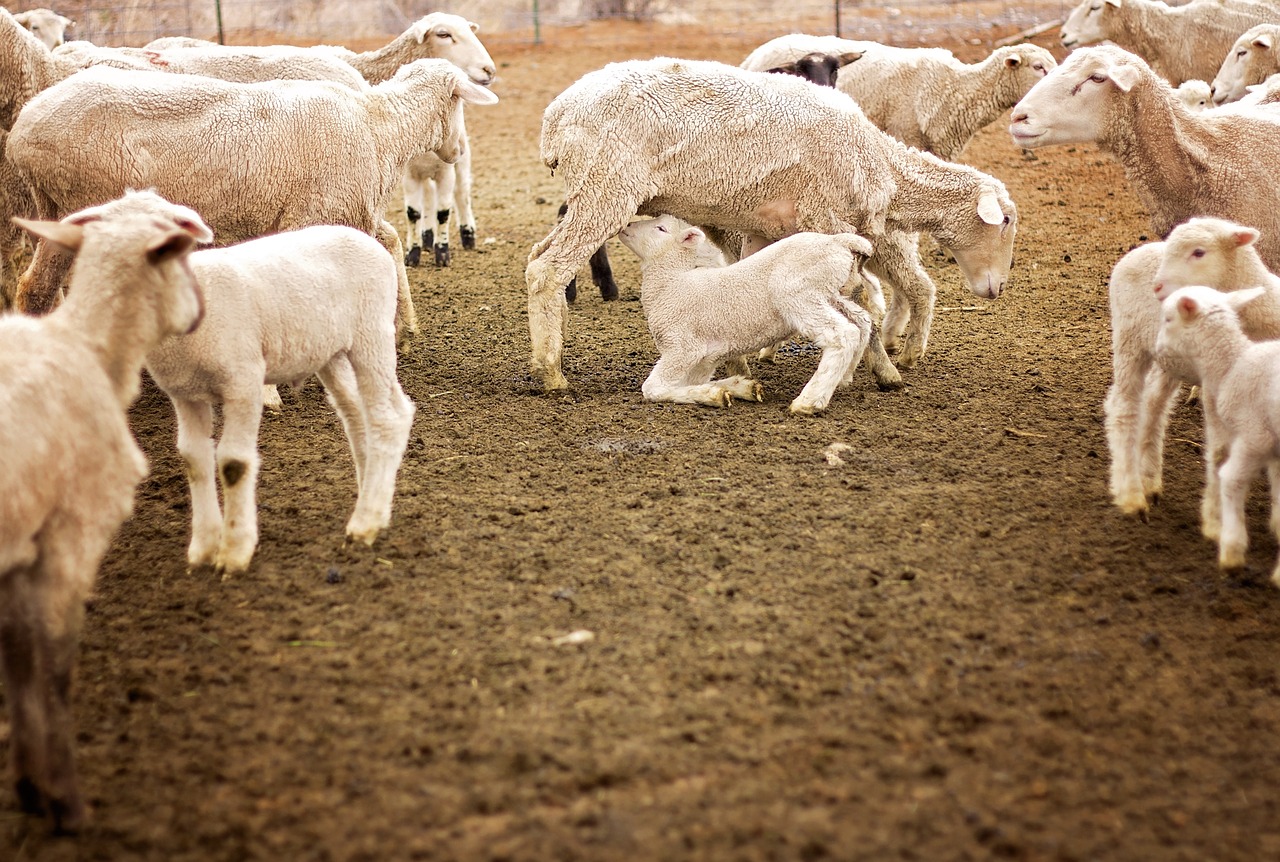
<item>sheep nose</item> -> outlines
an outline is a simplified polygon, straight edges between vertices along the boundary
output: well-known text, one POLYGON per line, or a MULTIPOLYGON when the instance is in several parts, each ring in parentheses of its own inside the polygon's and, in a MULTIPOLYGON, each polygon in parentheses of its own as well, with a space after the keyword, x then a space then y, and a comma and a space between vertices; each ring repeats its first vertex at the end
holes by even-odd
POLYGON ((1014 114, 1012 119, 1014 123, 1018 123, 1025 122, 1029 119, 1029 115, 1026 111, 1022 111, 1014 114))
POLYGON ((1163 292, 1163 285, 1160 281, 1154 284, 1154 292, 1158 295, 1163 292))

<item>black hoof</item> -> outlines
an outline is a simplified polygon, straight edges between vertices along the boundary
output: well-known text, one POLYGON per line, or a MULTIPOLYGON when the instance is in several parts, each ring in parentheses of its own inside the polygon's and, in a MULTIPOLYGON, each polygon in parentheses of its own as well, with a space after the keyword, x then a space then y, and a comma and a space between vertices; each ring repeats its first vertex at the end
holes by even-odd
POLYGON ((617 300, 619 296, 619 291, 615 282, 610 281, 606 283, 599 285, 600 294, 603 301, 610 301, 617 300))
POLYGON ((463 248, 469 250, 475 249, 476 245, 476 234, 474 228, 464 226, 460 228, 461 243, 463 248))
POLYGON ((435 265, 443 267, 450 265, 450 252, 448 244, 437 244, 434 248, 435 265))
POLYGON ((414 245, 406 252, 404 260, 406 266, 411 266, 416 267, 420 265, 421 255, 421 247, 414 245))
POLYGON ((568 283, 565 288, 565 293, 567 302, 572 303, 576 300, 577 295, 576 278, 568 283))

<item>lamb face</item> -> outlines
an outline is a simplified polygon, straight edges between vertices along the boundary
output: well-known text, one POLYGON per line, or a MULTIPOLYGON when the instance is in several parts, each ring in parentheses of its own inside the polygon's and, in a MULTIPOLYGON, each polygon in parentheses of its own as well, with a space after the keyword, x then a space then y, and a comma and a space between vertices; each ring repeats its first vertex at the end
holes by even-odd
POLYGON ((1105 128, 1109 106, 1117 94, 1127 93, 1139 79, 1139 69, 1105 48, 1074 51, 1065 61, 1037 84, 1013 108, 1010 132, 1016 146, 1029 149, 1052 145, 1090 142, 1098 140, 1105 128))
POLYGON ((1163 256, 1155 277, 1154 294, 1161 302, 1181 288, 1194 285, 1220 286, 1227 282, 1229 270, 1234 267, 1238 250, 1255 242, 1259 236, 1258 230, 1224 220, 1212 218, 1195 218, 1174 229, 1167 238, 1163 256))
POLYGON ((695 227, 688 226, 672 216, 666 215, 655 218, 633 221, 618 234, 619 239, 643 261, 679 253, 682 259, 686 258, 692 263, 705 239, 703 232, 695 227))

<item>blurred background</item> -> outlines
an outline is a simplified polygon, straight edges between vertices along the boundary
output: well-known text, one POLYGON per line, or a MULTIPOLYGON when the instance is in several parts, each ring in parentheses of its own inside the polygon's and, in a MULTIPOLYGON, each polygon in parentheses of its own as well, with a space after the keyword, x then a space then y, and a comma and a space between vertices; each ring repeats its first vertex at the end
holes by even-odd
POLYGON ((539 43, 548 31, 606 19, 672 26, 693 25, 728 38, 759 37, 762 41, 787 32, 827 34, 906 45, 969 43, 989 47, 1062 21, 1074 4, 1056 0, 904 0, 900 3, 875 0, 793 0, 766 4, 754 0, 463 0, 444 6, 429 0, 122 0, 39 0, 8 5, 13 13, 36 7, 51 8, 77 22, 67 33, 67 39, 85 39, 101 45, 141 45, 161 36, 185 35, 233 44, 341 44, 365 51, 404 31, 411 22, 434 10, 459 14, 480 25, 484 41, 539 43))

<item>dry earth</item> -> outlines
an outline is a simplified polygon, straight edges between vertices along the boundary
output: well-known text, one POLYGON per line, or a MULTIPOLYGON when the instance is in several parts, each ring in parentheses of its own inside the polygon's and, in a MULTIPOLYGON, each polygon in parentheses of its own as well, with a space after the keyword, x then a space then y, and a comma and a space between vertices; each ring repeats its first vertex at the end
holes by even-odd
POLYGON ((928 256, 941 304, 929 355, 901 393, 879 393, 865 371, 820 419, 792 418, 785 407, 814 368, 814 353, 797 346, 760 372, 770 400, 723 411, 643 403, 638 388, 655 357, 637 298, 634 257, 614 246, 624 299, 607 305, 585 289, 571 312, 566 368, 575 396, 541 396, 528 378, 523 259, 552 223, 561 192, 536 155, 541 108, 577 75, 617 58, 663 53, 738 61, 753 46, 677 31, 603 25, 550 35, 541 47, 498 44, 501 105, 471 112, 482 248, 411 275, 425 330, 400 369, 419 414, 400 477, 393 529, 372 549, 342 547, 355 482, 340 430, 316 383, 286 395, 286 410, 262 427, 261 546, 250 572, 229 582, 184 567, 189 511, 168 402, 149 384, 132 417, 153 469, 104 567, 84 636, 77 688, 80 765, 95 817, 78 837, 53 839, 2 795, 0 858, 31 860, 544 860, 799 859, 1256 860, 1280 858, 1280 593, 1266 583, 1275 554, 1261 492, 1252 497, 1250 571, 1224 579, 1197 528, 1199 415, 1182 407, 1172 426, 1166 497, 1145 526, 1108 506, 1101 404, 1110 376, 1106 275, 1120 254, 1146 238, 1147 221, 1116 165, 1089 147, 1057 148, 1026 159, 996 122, 965 153, 966 160, 1006 181, 1023 214, 1011 289, 995 303, 976 301, 941 254, 928 256), (851 445, 842 467, 823 460, 830 443, 851 445), (591 630, 591 642, 557 646, 556 637, 591 630))

